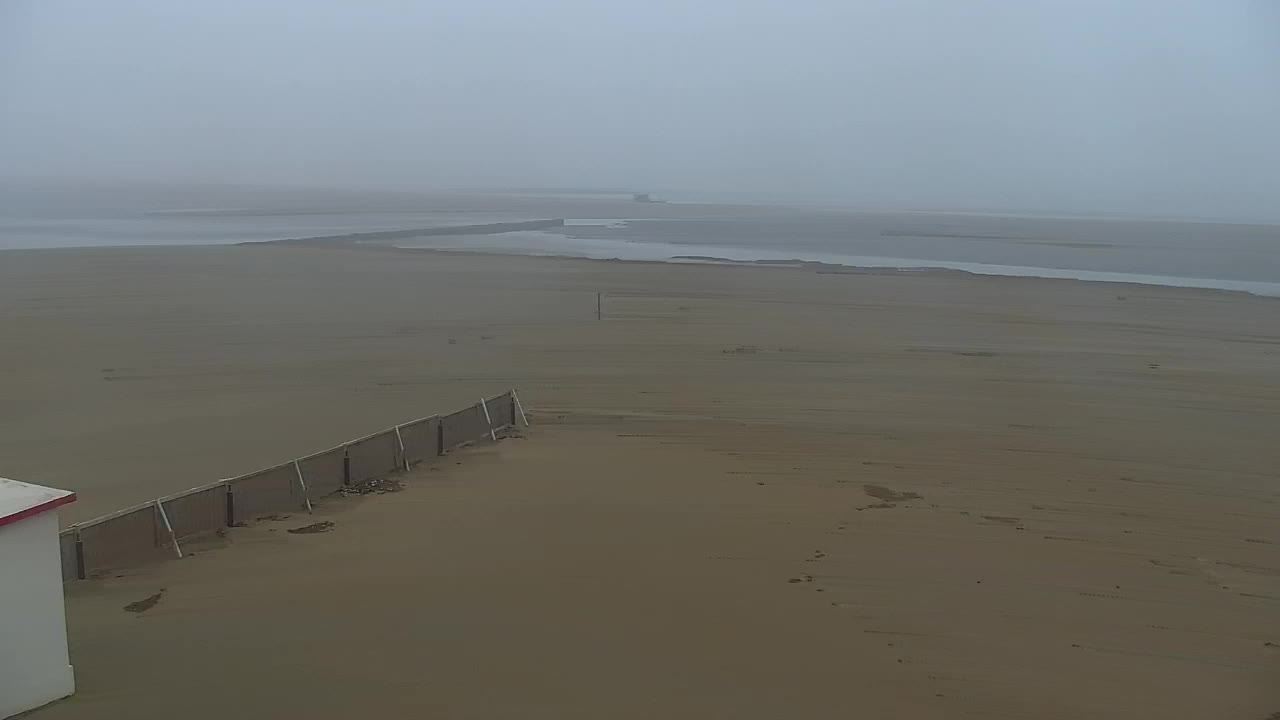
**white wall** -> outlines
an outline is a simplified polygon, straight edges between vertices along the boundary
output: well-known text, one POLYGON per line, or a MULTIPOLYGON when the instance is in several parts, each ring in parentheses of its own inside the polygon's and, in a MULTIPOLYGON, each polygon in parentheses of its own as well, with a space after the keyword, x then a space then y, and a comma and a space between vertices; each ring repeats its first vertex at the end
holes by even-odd
POLYGON ((68 656, 60 556, 57 533, 57 512, 50 511, 0 527, 0 718, 5 718, 71 694, 74 689, 74 679, 68 656))

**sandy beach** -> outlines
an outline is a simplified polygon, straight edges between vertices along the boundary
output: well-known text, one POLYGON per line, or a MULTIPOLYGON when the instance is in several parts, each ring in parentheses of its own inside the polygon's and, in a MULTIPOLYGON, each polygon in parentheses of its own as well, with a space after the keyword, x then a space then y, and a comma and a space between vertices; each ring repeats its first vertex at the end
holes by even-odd
POLYGON ((1227 292, 958 274, 634 263, 368 249, 261 247, 6 251, 0 264, 0 475, 77 490, 64 524, 297 456, 412 418, 465 406, 513 386, 533 412, 529 430, 414 470, 401 493, 326 502, 316 510, 336 527, 319 535, 285 534, 305 516, 236 530, 191 557, 69 586, 68 615, 79 692, 33 718, 160 717, 815 717, 1265 718, 1280 709, 1280 450, 1280 301, 1227 292), (121 608, 163 590, 159 603, 139 614, 121 608))

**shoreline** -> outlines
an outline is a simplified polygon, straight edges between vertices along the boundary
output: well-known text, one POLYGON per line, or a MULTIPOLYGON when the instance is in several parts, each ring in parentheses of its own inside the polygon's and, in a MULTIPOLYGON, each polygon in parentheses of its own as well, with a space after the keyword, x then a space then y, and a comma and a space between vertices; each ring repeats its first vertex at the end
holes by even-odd
POLYGON ((392 246, 406 250, 434 250, 531 257, 556 257, 601 260, 795 267, 800 266, 907 272, 951 271, 983 276, 1022 277, 1211 290, 1241 293, 1262 297, 1280 297, 1280 282, 1177 276, 1145 273, 985 263, 951 260, 855 255, 808 251, 773 251, 769 249, 711 245, 681 245, 655 242, 589 241, 546 230, 523 232, 517 230, 488 234, 478 242, 488 244, 487 248, 466 244, 474 238, 462 238, 463 233, 436 232, 431 234, 444 240, 457 235, 457 243, 426 246, 398 244, 392 246), (502 243, 503 235, 516 234, 527 239, 564 238, 545 242, 542 248, 502 243))
POLYGON ((352 246, 423 237, 477 235, 494 235, 520 231, 538 231, 564 226, 565 219, 542 219, 536 220, 445 226, 397 230, 368 232, 241 242, 235 245, 286 245, 309 246, 352 246))
POLYGON ((522 255, 678 263, 701 262, 788 265, 810 264, 844 268, 913 271, 941 269, 971 273, 1211 289, 1280 298, 1280 267, 1273 249, 1280 227, 1254 224, 944 212, 845 210, 780 206, 637 204, 628 200, 448 195, 424 197, 417 206, 376 204, 333 207, 260 208, 250 215, 207 210, 235 205, 193 204, 187 213, 109 217, 95 230, 88 219, 0 223, 0 244, 30 250, 29 243, 77 247, 222 245, 226 244, 323 246, 390 245, 522 255), (320 209, 335 219, 313 220, 320 209))
POLYGON ((984 272, 959 266, 973 263, 955 263, 956 267, 950 267, 937 261, 918 261, 933 264, 911 265, 885 264, 856 265, 797 259, 739 260, 723 257, 694 255, 674 256, 666 260, 492 251, 474 249, 364 245, 350 247, 357 250, 389 250, 405 252, 451 254, 481 257, 485 256, 636 264, 660 266, 669 265, 690 265, 792 269, 808 269, 820 274, 910 276, 935 276, 960 275, 981 278, 1000 278, 1057 281, 1220 293, 1268 299, 1280 299, 1280 283, 1241 281, 1220 281, 1196 278, 1166 278, 1170 280, 1192 281, 1204 284, 1193 284, 1155 281, 1164 276, 1008 266, 994 266, 1049 273, 984 272), (1252 289, 1216 285, 1219 281, 1248 286, 1266 286, 1252 289), (1148 283, 1141 278, 1152 278, 1148 283))
MULTIPOLYGON (((538 260, 579 261, 628 264, 646 266, 689 266, 808 270, 817 274, 885 276, 959 276, 1047 281, 1222 294, 1271 300, 1280 299, 1280 283, 1245 281, 1220 281, 1208 279, 1046 268, 1024 268, 1017 266, 997 266, 1044 272, 1048 274, 986 272, 938 263, 947 261, 908 261, 934 264, 911 265, 883 264, 856 265, 799 259, 739 260, 724 257, 695 255, 675 256, 665 259, 627 258, 443 247, 417 247, 350 239, 370 235, 398 234, 398 230, 388 233, 369 233, 219 244, 121 245, 34 248, 1 248, 0 253, 18 254, 31 253, 74 253, 176 251, 226 248, 279 247, 294 250, 341 250, 361 252, 394 252, 538 260), (1173 280, 1194 281, 1198 284, 1158 282, 1154 278, 1167 278, 1173 280), (1247 286, 1265 286, 1255 289, 1216 285, 1221 282, 1247 286), (1153 278, 1147 283, 1141 278, 1153 278)), ((476 235, 501 234, 520 231, 500 231, 493 233, 478 231, 476 235)), ((953 263, 958 266, 976 264, 968 263, 953 263)))
POLYGON ((1229 293, 1264 298, 1280 298, 1280 283, 1223 280, 1036 267, 990 265, 932 260, 913 261, 905 258, 882 258, 883 264, 850 264, 789 258, 749 260, 738 260, 717 256, 677 255, 665 260, 593 257, 553 254, 531 254, 438 248, 410 248, 396 246, 398 250, 580 260, 661 265, 682 264, 801 269, 808 269, 827 274, 934 275, 958 274, 977 277, 1048 280, 1229 293))

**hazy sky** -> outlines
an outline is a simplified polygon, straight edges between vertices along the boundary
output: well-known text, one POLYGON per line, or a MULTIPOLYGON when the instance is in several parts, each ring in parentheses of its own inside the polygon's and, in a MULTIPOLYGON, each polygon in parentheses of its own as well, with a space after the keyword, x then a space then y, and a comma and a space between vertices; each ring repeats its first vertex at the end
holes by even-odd
POLYGON ((606 186, 662 191, 725 191, 886 207, 1018 209, 1280 219, 1280 3, 1272 0, 700 0, 493 0, 389 2, 223 0, 219 2, 0 0, 0 178, 245 182, 398 189, 481 186, 606 186))

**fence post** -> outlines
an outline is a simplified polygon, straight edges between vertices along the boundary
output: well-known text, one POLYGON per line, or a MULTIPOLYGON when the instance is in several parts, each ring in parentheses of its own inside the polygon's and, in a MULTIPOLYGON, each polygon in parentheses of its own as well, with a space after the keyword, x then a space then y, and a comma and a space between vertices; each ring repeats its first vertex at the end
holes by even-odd
POLYGON ((78 526, 75 531, 75 543, 76 563, 77 579, 84 580, 87 576, 83 542, 78 526))
POLYGON ((234 527, 236 523, 235 514, 234 492, 232 484, 228 482, 226 486, 226 514, 225 521, 227 527, 234 527))
POLYGON ((395 431, 400 457, 404 471, 408 472, 410 469, 410 463, 406 453, 401 431, 401 425, 395 425, 395 431))
POLYGON ((515 389, 513 388, 511 392, 514 408, 518 411, 524 426, 528 428, 529 423, 515 389))
POLYGON ((183 556, 177 537, 173 530, 164 508, 161 500, 158 499, 153 503, 170 537, 171 542, 178 558, 182 560, 183 556))
POLYGON ((441 416, 437 423, 437 456, 443 455, 445 451, 444 440, 444 433, 443 424, 444 418, 441 416))
POLYGON ((496 434, 493 428, 493 422, 489 413, 485 399, 482 396, 480 403, 489 428, 489 433, 491 437, 491 440, 496 442, 496 434))
POLYGON ((313 512, 312 504, 309 497, 309 493, 298 461, 294 459, 293 464, 298 482, 304 497, 305 506, 309 513, 313 512))
POLYGON ((350 486, 350 463, 349 450, 344 447, 343 470, 343 486, 350 486))

